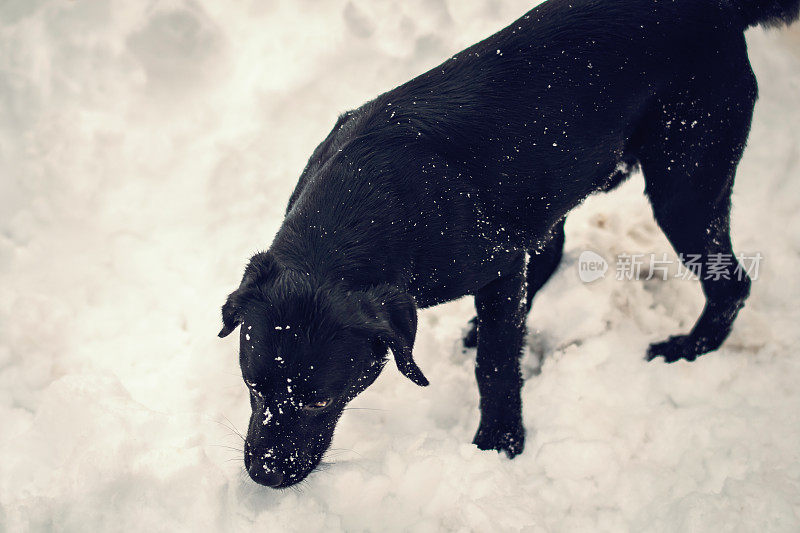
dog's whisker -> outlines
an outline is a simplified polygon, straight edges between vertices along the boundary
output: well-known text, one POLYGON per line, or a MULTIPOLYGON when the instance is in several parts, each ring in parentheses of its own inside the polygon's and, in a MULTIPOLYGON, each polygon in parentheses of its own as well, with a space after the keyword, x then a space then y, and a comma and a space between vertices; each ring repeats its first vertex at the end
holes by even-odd
POLYGON ((324 473, 328 473, 330 472, 326 472, 337 464, 336 463, 335 461, 322 461, 318 466, 319 472, 324 473))
POLYGON ((228 416, 223 415, 228 422, 227 424, 219 420, 212 419, 208 418, 223 427, 229 430, 231 436, 238 436, 243 442, 246 438, 234 427, 232 423, 227 417, 228 416))
POLYGON ((243 440, 243 437, 239 434, 229 428, 228 427, 229 431, 227 435, 227 436, 231 437, 235 437, 240 440, 243 440))
POLYGON ((323 461, 328 461, 347 460, 347 452, 334 452, 336 453, 328 454, 326 453, 323 457, 323 461))
POLYGON ((240 448, 226 445, 212 444, 207 445, 213 447, 223 448, 234 451, 244 453, 244 449, 240 448))
POLYGON ((286 488, 288 488, 292 489, 295 493, 300 494, 302 494, 303 490, 303 485, 307 482, 304 480, 300 482, 290 486, 286 488))
POLYGON ((354 453, 360 457, 362 457, 362 454, 353 449, 339 448, 331 448, 327 451, 326 455, 331 452, 335 453, 338 455, 348 452, 354 453))
POLYGON ((230 426, 230 430, 231 429, 244 441, 246 440, 244 436, 236 427, 233 423, 227 416, 223 414, 222 416, 223 416, 230 426))
POLYGON ((326 459, 324 460, 332 460, 336 458, 340 457, 344 454, 340 453, 335 453, 331 454, 325 454, 324 458, 326 459))

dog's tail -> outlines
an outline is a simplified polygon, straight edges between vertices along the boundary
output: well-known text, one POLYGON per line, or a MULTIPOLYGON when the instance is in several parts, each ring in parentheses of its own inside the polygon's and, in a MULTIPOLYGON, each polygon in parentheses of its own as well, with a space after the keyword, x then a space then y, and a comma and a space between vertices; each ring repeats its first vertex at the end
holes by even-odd
POLYGON ((778 27, 784 25, 788 25, 797 20, 800 15, 800 0, 724 0, 722 1, 735 11, 735 16, 742 22, 745 27, 749 27, 757 25, 761 25, 769 27, 778 27))

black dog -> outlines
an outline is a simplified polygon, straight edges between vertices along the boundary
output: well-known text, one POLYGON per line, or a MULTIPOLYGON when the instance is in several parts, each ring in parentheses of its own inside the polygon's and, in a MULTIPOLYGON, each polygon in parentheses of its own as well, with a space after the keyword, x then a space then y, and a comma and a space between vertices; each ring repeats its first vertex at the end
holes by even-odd
MULTIPOLYGON (((758 87, 748 59, 743 31, 750 25, 790 23, 798 17, 800 0, 550 0, 493 36, 461 52, 430 71, 344 115, 312 155, 289 202, 285 220, 268 252, 253 256, 240 285, 223 306, 223 338, 241 324, 240 363, 251 397, 252 413, 245 446, 245 465, 255 482, 282 488, 304 479, 321 460, 345 405, 377 378, 391 350, 399 370, 419 386, 429 383, 412 358, 417 309, 474 294, 477 310, 477 380, 479 385, 481 420, 474 442, 479 448, 505 451, 510 458, 523 451, 519 359, 531 300, 557 267, 562 252, 564 216, 594 191, 610 189, 625 178, 633 165, 641 165, 657 222, 680 254, 732 254, 729 232, 729 206, 734 174, 748 135, 758 87)), ((750 279, 736 275, 735 259, 723 276, 702 280, 707 305, 691 332, 650 346, 648 358, 691 359, 720 347, 750 290, 750 279)))

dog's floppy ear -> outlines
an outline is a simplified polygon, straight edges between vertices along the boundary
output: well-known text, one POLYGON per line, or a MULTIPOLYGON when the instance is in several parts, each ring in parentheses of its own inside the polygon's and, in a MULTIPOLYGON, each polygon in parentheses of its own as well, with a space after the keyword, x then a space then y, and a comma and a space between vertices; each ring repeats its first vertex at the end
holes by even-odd
POLYGON ((225 303, 222 307, 222 316, 223 326, 218 335, 221 339, 225 337, 235 330, 238 325, 242 322, 241 309, 242 311, 240 288, 229 295, 225 303))
POLYGON ((372 333, 392 351, 397 366, 400 372, 416 384, 420 386, 426 386, 430 383, 413 360, 412 351, 415 339, 417 326, 417 309, 413 297, 387 284, 383 284, 363 291, 361 295, 362 311, 367 315, 367 319, 373 324, 372 333))
POLYGON ((239 287, 227 297, 226 301, 222 308, 222 315, 223 327, 217 336, 222 338, 226 337, 242 323, 244 306, 250 294, 258 284, 266 280, 275 270, 275 263, 268 252, 261 252, 253 256, 245 270, 244 275, 239 287))

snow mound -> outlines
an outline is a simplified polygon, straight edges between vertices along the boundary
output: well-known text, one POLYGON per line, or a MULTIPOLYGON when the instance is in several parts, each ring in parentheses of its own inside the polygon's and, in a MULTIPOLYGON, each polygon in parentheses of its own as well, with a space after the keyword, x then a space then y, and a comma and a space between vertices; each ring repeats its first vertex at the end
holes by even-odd
POLYGON ((341 420, 326 466, 296 490, 276 492, 255 485, 242 473, 241 440, 233 427, 245 427, 249 406, 232 342, 218 340, 219 308, 251 253, 266 247, 280 224, 283 208, 308 155, 332 126, 338 113, 408 79, 508 23, 531 7, 528 1, 467 0, 235 2, 213 0, 166 0, 162 2, 15 0, 0 3, 0 374, 0 531, 186 530, 349 531, 377 530, 662 531, 796 531, 800 526, 800 308, 800 62, 798 30, 747 33, 761 94, 749 143, 734 192, 734 249, 764 254, 759 277, 725 347, 692 363, 644 363, 646 344, 689 328, 703 306, 699 285, 684 280, 616 281, 613 275, 588 285, 578 280, 577 257, 588 248, 609 259, 622 252, 673 253, 651 218, 640 175, 610 195, 592 198, 568 219, 565 261, 534 303, 525 365, 524 418, 528 430, 527 451, 513 462, 469 445, 478 421, 472 352, 462 353, 458 339, 473 310, 467 299, 421 313, 416 359, 432 383, 423 391, 388 369, 341 420))

